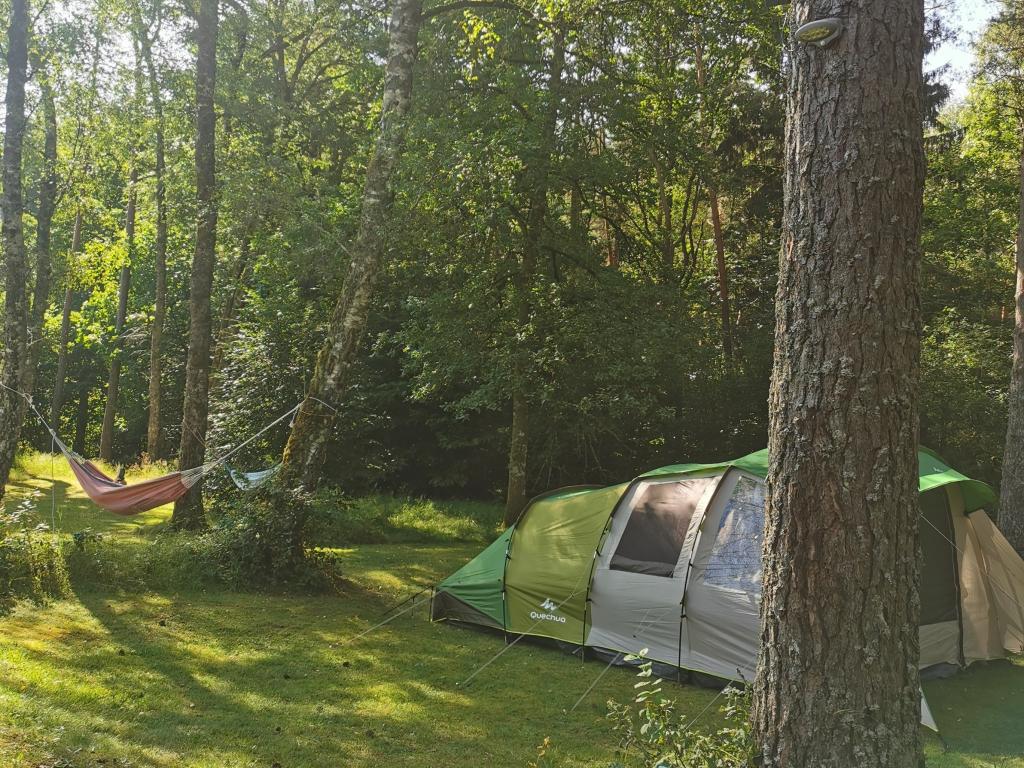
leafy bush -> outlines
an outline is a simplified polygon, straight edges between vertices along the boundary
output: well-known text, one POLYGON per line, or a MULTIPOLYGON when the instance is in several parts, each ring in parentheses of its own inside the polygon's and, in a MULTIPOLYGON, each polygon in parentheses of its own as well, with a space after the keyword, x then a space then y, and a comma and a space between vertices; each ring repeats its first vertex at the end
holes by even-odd
POLYGON ((316 590, 329 588, 336 575, 330 558, 306 546, 310 540, 311 502, 308 496, 284 489, 272 482, 225 510, 210 531, 200 536, 210 568, 224 584, 236 588, 284 587, 316 590))
POLYGON ((309 547, 309 500, 274 487, 266 487, 229 505, 222 505, 213 527, 200 533, 164 531, 152 539, 120 537, 113 540, 87 530, 74 534, 69 563, 74 581, 109 588, 191 590, 216 587, 238 590, 285 589, 316 591, 330 588, 336 580, 335 567, 330 557, 309 547))
MULTIPOLYGON (((700 715, 690 719, 675 710, 674 702, 662 696, 661 680, 653 677, 652 663, 647 662, 640 665, 638 691, 633 702, 624 705, 609 700, 607 717, 619 739, 618 761, 611 768, 634 766, 641 768, 754 768, 755 749, 749 725, 751 696, 749 687, 727 687, 722 693, 726 704, 720 709, 727 724, 710 734, 695 728, 700 715)), ((638 656, 629 656, 627 660, 639 660, 638 656)))
POLYGON ((926 328, 922 343, 921 443, 936 451, 960 470, 971 476, 998 485, 1006 430, 1007 394, 1013 337, 1003 329, 984 323, 972 321, 949 309, 941 314, 926 328))
POLYGON ((12 511, 1 514, 0 521, 0 614, 9 611, 18 599, 26 599, 39 603, 68 594, 70 587, 63 546, 49 534, 49 527, 44 524, 31 524, 36 497, 26 497, 12 511))
POLYGON ((216 559, 207 541, 206 534, 177 533, 165 532, 154 538, 126 537, 109 538, 101 534, 86 530, 73 534, 73 546, 68 553, 67 561, 71 579, 74 583, 96 587, 142 591, 147 589, 192 590, 221 585, 216 559))

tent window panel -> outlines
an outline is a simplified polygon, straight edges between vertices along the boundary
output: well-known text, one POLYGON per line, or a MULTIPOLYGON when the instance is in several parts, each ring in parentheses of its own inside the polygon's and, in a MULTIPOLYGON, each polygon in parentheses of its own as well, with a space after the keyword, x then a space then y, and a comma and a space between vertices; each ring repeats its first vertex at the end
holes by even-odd
POLYGON ((713 478, 703 478, 663 483, 647 483, 636 495, 625 528, 609 565, 609 569, 667 577, 671 577, 681 553, 692 516, 706 488, 713 478))
POLYGON ((921 494, 920 542, 922 557, 920 592, 921 608, 920 624, 924 625, 957 620, 957 578, 953 543, 955 534, 953 530, 947 495, 945 488, 938 488, 921 494))
POLYGON ((738 480, 723 512, 703 577, 704 584, 760 595, 762 571, 762 550, 764 529, 765 483, 743 476, 738 480))

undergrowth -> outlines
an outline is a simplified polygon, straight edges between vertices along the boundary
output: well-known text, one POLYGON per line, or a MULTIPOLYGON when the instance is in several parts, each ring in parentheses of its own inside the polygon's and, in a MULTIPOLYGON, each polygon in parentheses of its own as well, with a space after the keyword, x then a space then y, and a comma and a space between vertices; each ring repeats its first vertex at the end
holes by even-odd
POLYGON ((243 591, 284 591, 316 592, 330 590, 339 578, 332 556, 309 546, 309 501, 273 486, 247 496, 246 501, 223 509, 210 528, 199 532, 175 532, 165 529, 150 537, 114 537, 91 531, 79 532, 73 536, 74 546, 68 559, 74 582, 106 587, 141 589, 201 589, 217 587, 243 591))
MULTIPOLYGON (((700 716, 678 710, 674 701, 663 696, 662 680, 654 678, 652 663, 641 663, 636 686, 638 692, 632 702, 623 705, 609 700, 607 718, 619 741, 617 755, 619 759, 611 768, 755 768, 755 744, 750 731, 751 689, 747 686, 738 687, 731 684, 720 693, 725 702, 721 709, 725 725, 712 732, 701 730, 698 721, 700 716)), ((627 661, 635 661, 642 657, 628 656, 627 661)))
POLYGON ((336 489, 321 489, 311 501, 310 537, 321 547, 340 547, 362 544, 419 542, 490 542, 499 533, 502 522, 502 507, 494 503, 467 501, 440 501, 379 495, 351 499, 336 489))
POLYGON ((69 593, 70 585, 63 546, 50 532, 46 524, 33 522, 36 496, 32 495, 23 499, 9 511, 0 510, 0 614, 8 612, 20 598, 41 604, 69 593))
MULTIPOLYGON (((20 455, 2 508, 20 521, 5 551, 11 573, 16 559, 18 597, 35 599, 47 592, 61 593, 46 574, 47 555, 76 587, 128 590, 206 591, 210 590, 320 592, 333 590, 339 581, 337 549, 363 544, 489 542, 500 532, 501 505, 467 501, 436 501, 379 495, 351 500, 337 489, 325 488, 311 496, 298 496, 273 484, 245 494, 232 487, 208 487, 209 528, 200 532, 179 533, 169 530, 170 505, 130 517, 114 516, 96 507, 83 493, 61 457, 29 453, 20 455), (36 576, 33 583, 26 577, 30 554, 36 576), (53 521, 55 536, 45 530, 53 521)), ((129 468, 128 482, 151 478, 168 467, 148 464, 129 468)))

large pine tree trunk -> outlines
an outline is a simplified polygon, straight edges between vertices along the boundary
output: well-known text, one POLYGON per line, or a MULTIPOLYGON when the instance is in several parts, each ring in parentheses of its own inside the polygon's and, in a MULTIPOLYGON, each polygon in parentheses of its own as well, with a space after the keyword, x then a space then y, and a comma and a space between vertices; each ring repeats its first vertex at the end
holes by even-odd
POLYGON ((25 128, 25 89, 27 73, 28 8, 26 0, 12 0, 9 32, 6 54, 8 70, 5 104, 5 129, 2 166, 3 188, 2 239, 5 277, 4 356, 0 379, 5 387, 0 393, 0 498, 3 495, 20 437, 22 406, 20 396, 15 392, 20 388, 23 361, 26 351, 28 313, 27 300, 27 257, 23 234, 22 151, 25 128))
POLYGON ((79 206, 75 217, 70 254, 68 259, 65 289, 57 354, 57 363, 53 396, 51 404, 50 423, 54 429, 59 430, 61 413, 64 403, 64 393, 67 373, 68 353, 71 325, 71 316, 74 298, 72 270, 72 260, 81 248, 82 228, 83 224, 81 208, 79 206))
POLYGON ((1024 555, 1024 124, 1021 128, 1021 143, 1018 230, 1016 249, 1016 298, 1013 360, 1010 383, 1007 432, 1003 459, 998 520, 1000 529, 1017 551, 1024 555))
POLYGON ((118 293, 118 301, 115 318, 114 341, 110 364, 105 406, 101 430, 100 447, 100 458, 109 462, 113 456, 113 438, 117 408, 123 348, 122 336, 124 331, 131 279, 131 269, 135 252, 135 227, 137 192, 137 168, 133 162, 129 183, 129 195, 126 208, 125 229, 127 248, 127 260, 120 270, 118 293))
MULTIPOLYGON (((211 295, 214 271, 217 212, 215 202, 215 110, 214 105, 218 19, 218 0, 200 0, 197 34, 198 50, 196 73, 197 124, 195 159, 197 198, 197 221, 195 247, 191 276, 189 309, 190 327, 179 458, 179 466, 184 469, 199 466, 204 463, 208 412, 211 339, 211 295)), ((202 484, 200 480, 175 504, 171 524, 176 529, 197 529, 206 526, 202 505, 202 484)))
POLYGON ((508 466, 508 482, 504 521, 509 526, 518 519, 527 501, 529 428, 530 414, 530 346, 528 329, 533 313, 531 298, 537 263, 540 259, 543 233, 547 218, 550 174, 555 148, 566 56, 564 30, 559 27, 555 30, 548 72, 548 98, 536 153, 526 180, 530 190, 529 208, 524 229, 524 246, 518 272, 514 282, 518 330, 512 376, 512 417, 508 466))
MULTIPOLYGON (((28 337, 29 341, 28 352, 23 362, 21 390, 27 394, 33 395, 37 367, 42 348, 42 330, 50 293, 52 273, 51 242, 52 223, 56 204, 57 182, 57 124, 55 100, 51 84, 44 70, 38 65, 44 132, 43 171, 40 179, 35 251, 35 281, 29 318, 28 337)), ((27 407, 25 402, 20 420, 23 420, 27 407)))
POLYGON ((154 248, 155 302, 150 338, 147 437, 147 454, 152 461, 161 457, 160 435, 161 425, 161 380, 162 372, 161 351, 167 299, 167 272, 166 257, 168 234, 165 183, 165 129, 160 80, 154 61, 149 34, 142 21, 137 3, 133 8, 133 19, 141 55, 146 68, 148 81, 150 102, 155 117, 154 136, 154 159, 156 224, 154 248))
POLYGON ((776 311, 776 349, 770 403, 768 501, 764 548, 761 652, 754 693, 753 726, 763 766, 773 768, 917 768, 921 758, 919 715, 917 419, 920 318, 918 283, 923 180, 921 87, 923 12, 921 0, 797 0, 791 14, 798 23, 824 16, 841 16, 846 30, 828 48, 791 44, 786 145, 784 221, 776 311))
POLYGON ((402 153, 406 131, 405 121, 410 109, 419 31, 422 21, 422 0, 395 0, 389 26, 389 46, 380 126, 364 187, 358 233, 351 250, 351 263, 340 295, 333 312, 327 338, 320 352, 308 393, 296 418, 285 449, 282 480, 289 485, 313 490, 318 484, 326 447, 334 422, 335 410, 349 383, 350 372, 367 320, 371 298, 388 250, 389 217, 393 202, 392 175, 402 153))

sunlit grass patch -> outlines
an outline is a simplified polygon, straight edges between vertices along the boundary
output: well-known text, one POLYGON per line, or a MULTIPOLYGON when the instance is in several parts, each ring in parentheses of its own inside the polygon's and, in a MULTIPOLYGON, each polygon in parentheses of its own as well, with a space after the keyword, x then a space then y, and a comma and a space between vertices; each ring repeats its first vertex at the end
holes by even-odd
MULTIPOLYGON (((50 525, 59 533, 66 534, 87 530, 107 534, 137 534, 161 525, 170 517, 173 505, 166 505, 135 516, 125 517, 112 514, 96 506, 81 489, 62 454, 32 453, 19 454, 13 468, 3 503, 6 510, 28 497, 34 501, 34 516, 36 521, 50 525)), ((130 483, 159 476, 172 470, 163 462, 131 466, 126 473, 126 481, 130 483)), ((99 466, 112 476, 116 474, 117 468, 98 461, 99 466)))
MULTIPOLYGON (((633 679, 626 670, 613 670, 575 714, 565 712, 603 668, 598 664, 582 664, 554 650, 525 646, 503 656, 466 689, 458 683, 504 646, 500 637, 427 622, 425 603, 357 642, 350 639, 377 621, 386 607, 409 591, 376 591, 382 582, 376 575, 365 582, 357 564, 372 562, 384 547, 349 558, 353 590, 339 597, 306 598, 216 594, 142 597, 85 591, 47 611, 24 606, 0 625, 0 764, 23 768, 59 758, 91 765, 120 760, 132 765, 225 767, 273 764, 308 767, 349 766, 524 765, 544 736, 565 737, 566 766, 601 765, 613 746, 602 716, 606 696, 630 696, 633 679), (47 640, 30 642, 39 633, 47 640)), ((409 549, 407 558, 430 557, 423 565, 436 581, 463 553, 438 560, 436 549, 409 549)), ((708 702, 713 694, 700 688, 683 690, 693 707, 708 702)))
MULTIPOLYGON (((74 595, 44 607, 22 604, 0 623, 0 767, 9 768, 131 766, 234 768, 279 764, 284 768, 483 766, 525 766, 546 736, 552 738, 561 768, 607 768, 613 759, 614 737, 605 717, 607 700, 630 701, 635 680, 631 670, 611 669, 575 711, 571 708, 605 667, 522 641, 464 686, 466 678, 506 647, 500 635, 427 622, 428 592, 392 621, 353 642, 358 634, 378 623, 388 610, 457 569, 476 554, 499 528, 500 506, 374 498, 365 501, 367 531, 385 543, 342 542, 330 551, 345 577, 338 593, 320 596, 232 593, 196 580, 189 535, 136 536, 142 528, 105 527, 102 546, 88 547, 70 560, 74 595)), ((926 734, 928 765, 943 768, 1024 768, 1024 663, 979 665, 952 679, 926 683, 925 690, 950 749, 926 734)), ((702 714, 701 728, 718 726, 713 690, 666 682, 665 689, 682 713, 702 714)), ((93 519, 123 522, 92 506, 93 519)), ((23 472, 17 481, 30 485, 41 481, 23 472)))
POLYGON ((384 495, 371 496, 357 499, 348 499, 334 492, 324 491, 318 497, 315 504, 317 540, 324 546, 347 546, 353 544, 422 541, 461 541, 488 542, 499 534, 502 521, 502 507, 494 503, 471 501, 442 501, 423 499, 410 499, 384 495))

